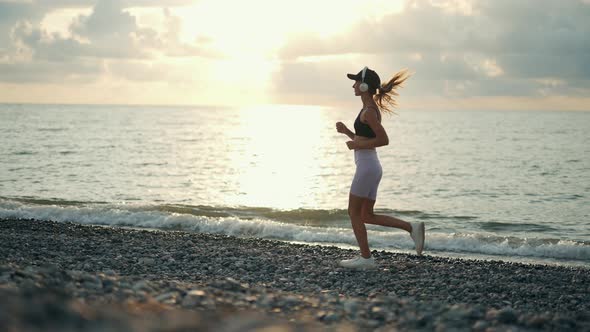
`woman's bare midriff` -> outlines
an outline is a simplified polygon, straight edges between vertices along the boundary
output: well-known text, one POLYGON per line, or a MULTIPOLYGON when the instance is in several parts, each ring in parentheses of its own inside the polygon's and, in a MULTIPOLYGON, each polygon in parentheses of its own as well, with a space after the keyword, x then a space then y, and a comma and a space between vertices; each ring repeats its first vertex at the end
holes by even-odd
MULTIPOLYGON (((371 139, 373 138, 370 138, 362 136, 356 136, 356 134, 353 140, 353 141, 357 142, 366 141, 371 139)), ((376 148, 370 148, 369 149, 373 150, 376 148)))

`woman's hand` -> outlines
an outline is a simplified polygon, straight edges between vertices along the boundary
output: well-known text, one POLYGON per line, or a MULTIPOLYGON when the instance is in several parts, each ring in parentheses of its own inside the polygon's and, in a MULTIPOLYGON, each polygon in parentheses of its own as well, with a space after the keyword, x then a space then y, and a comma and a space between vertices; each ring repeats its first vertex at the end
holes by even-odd
POLYGON ((336 125, 337 132, 340 133, 346 134, 346 133, 348 130, 348 128, 341 122, 337 122, 336 125))
POLYGON ((351 131, 341 122, 337 122, 336 125, 337 132, 340 133, 344 134, 350 138, 352 141, 355 137, 355 134, 351 131))
POLYGON ((353 150, 357 148, 357 142, 353 141, 347 141, 346 144, 349 149, 349 150, 353 150))

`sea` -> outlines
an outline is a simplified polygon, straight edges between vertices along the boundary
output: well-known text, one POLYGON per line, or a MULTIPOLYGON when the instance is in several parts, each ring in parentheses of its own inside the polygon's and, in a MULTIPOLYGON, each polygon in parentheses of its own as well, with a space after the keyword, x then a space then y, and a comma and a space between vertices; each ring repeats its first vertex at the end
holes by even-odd
MULTIPOLYGON (((347 212, 349 188, 355 170, 353 152, 346 148, 347 137, 336 132, 335 123, 342 120, 350 129, 360 107, 347 109, 306 106, 279 105, 238 108, 183 106, 57 105, 27 104, 0 104, 0 218, 21 218, 167 231, 201 232, 357 249, 347 212)), ((377 148, 384 172, 375 207, 376 213, 390 215, 411 222, 426 223, 425 255, 590 267, 590 112, 542 111, 460 111, 408 110, 401 108, 393 115, 383 115, 383 124, 388 133, 390 145, 377 148)), ((405 231, 368 224, 370 249, 413 254, 413 242, 405 231)))

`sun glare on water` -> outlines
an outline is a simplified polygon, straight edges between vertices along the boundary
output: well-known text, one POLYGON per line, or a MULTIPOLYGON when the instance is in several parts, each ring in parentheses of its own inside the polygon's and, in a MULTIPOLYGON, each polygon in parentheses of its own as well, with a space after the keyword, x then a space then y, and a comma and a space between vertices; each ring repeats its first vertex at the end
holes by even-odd
POLYGON ((240 138, 246 145, 244 149, 231 149, 230 161, 237 172, 233 176, 241 195, 236 204, 250 206, 270 206, 286 209, 301 206, 302 201, 306 200, 310 188, 320 185, 318 177, 320 164, 317 162, 321 138, 319 134, 326 122, 322 117, 321 109, 317 107, 304 107, 294 111, 294 106, 270 106, 264 107, 249 108, 240 110, 240 125, 233 135, 240 138))

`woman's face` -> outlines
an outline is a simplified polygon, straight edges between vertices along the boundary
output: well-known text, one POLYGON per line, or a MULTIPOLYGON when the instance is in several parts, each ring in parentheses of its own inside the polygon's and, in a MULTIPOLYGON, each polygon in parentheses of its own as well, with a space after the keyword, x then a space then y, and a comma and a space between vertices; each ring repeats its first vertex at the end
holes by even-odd
POLYGON ((360 90, 359 85, 360 87, 361 82, 359 81, 355 81, 355 82, 352 87, 353 87, 355 95, 355 96, 359 96, 363 93, 360 90))

